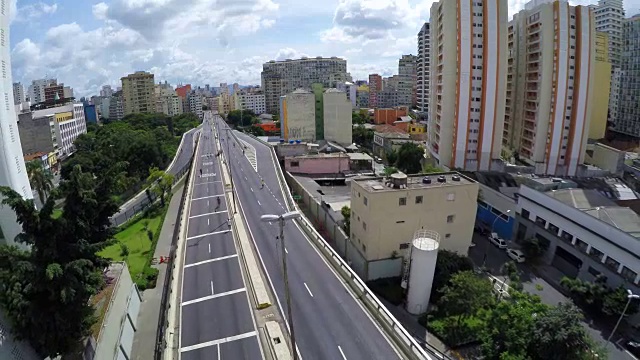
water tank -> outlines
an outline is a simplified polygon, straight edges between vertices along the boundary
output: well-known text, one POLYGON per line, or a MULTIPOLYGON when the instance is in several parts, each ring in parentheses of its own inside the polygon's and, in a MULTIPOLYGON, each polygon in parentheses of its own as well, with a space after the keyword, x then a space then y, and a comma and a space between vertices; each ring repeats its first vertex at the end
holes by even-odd
POLYGON ((440 238, 437 232, 429 230, 419 230, 414 235, 414 239, 412 243, 408 285, 407 303, 406 308, 409 313, 417 315, 426 312, 428 307, 434 275, 440 238))

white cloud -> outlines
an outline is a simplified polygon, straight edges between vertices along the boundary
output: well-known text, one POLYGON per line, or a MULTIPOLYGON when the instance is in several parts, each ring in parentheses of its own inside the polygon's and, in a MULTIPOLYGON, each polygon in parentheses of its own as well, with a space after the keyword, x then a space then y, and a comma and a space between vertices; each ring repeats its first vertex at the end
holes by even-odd
POLYGON ((280 61, 288 59, 293 59, 300 58, 307 55, 300 52, 294 49, 290 48, 283 48, 278 51, 275 58, 276 61, 280 61))
POLYGON ((57 12, 58 6, 56 3, 48 4, 41 2, 31 4, 21 7, 17 9, 17 14, 14 21, 31 21, 35 19, 39 18, 45 15, 51 15, 57 12))

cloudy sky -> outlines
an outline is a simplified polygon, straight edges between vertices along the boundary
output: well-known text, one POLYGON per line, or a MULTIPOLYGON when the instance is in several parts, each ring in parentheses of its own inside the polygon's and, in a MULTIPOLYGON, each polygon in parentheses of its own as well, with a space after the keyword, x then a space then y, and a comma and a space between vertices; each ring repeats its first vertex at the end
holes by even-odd
MULTIPOLYGON (((48 76, 73 87, 79 96, 96 94, 103 84, 117 85, 121 76, 136 70, 152 71, 158 80, 166 80, 173 84, 184 83, 217 85, 222 82, 246 84, 260 84, 261 64, 266 61, 307 56, 338 56, 348 59, 348 69, 355 79, 365 79, 368 73, 377 72, 389 76, 397 71, 397 61, 401 54, 417 53, 416 35, 422 24, 429 19, 429 9, 434 0, 101 0, 11 0, 13 4, 11 35, 13 79, 27 85, 32 80, 48 76)), ((640 0, 625 0, 627 15, 640 12, 640 0)), ((508 0, 511 15, 522 7, 524 0, 508 0)), ((573 4, 590 4, 597 0, 573 0, 573 4)))

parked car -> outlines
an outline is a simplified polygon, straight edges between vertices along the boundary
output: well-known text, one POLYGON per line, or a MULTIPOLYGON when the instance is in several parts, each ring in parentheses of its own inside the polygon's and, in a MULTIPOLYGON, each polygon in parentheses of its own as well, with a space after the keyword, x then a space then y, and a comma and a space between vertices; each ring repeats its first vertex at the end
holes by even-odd
POLYGON ((507 250, 507 254, 510 258, 519 263, 523 263, 525 261, 525 257, 521 250, 514 249, 508 248, 507 250))
POLYGON ((507 242, 503 239, 499 237, 497 233, 491 233, 488 238, 489 238, 490 242, 492 243, 500 249, 506 249, 507 247, 507 242))

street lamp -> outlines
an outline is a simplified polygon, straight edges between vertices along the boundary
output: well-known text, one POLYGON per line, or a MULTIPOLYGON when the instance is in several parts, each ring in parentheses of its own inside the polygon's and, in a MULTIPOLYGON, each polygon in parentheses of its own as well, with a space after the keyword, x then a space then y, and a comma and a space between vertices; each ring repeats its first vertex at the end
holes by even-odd
MULTIPOLYGON (((488 242, 487 244, 484 248, 484 252, 483 259, 482 267, 484 268, 486 264, 487 255, 487 251, 489 246, 488 242)), ((494 227, 496 222, 500 217, 499 214, 498 217, 497 215, 492 223, 490 231, 489 237, 490 239, 494 231, 494 227)), ((506 211, 506 214, 508 214, 512 211, 510 209, 506 211)))
MULTIPOLYGON (((495 232, 494 231, 494 227, 496 222, 500 217, 498 214, 494 220, 491 227, 491 233, 495 232)), ((512 210, 507 210, 506 212, 507 216, 511 211, 512 210)))
POLYGON ((297 360, 297 353, 292 315, 292 310, 290 294, 288 280, 287 269, 286 254, 284 236, 284 228, 286 220, 294 220, 302 216, 298 211, 292 211, 280 215, 266 214, 261 216, 261 221, 270 223, 278 221, 279 227, 279 239, 281 242, 282 262, 285 290, 285 294, 287 306, 289 329, 290 333, 292 350, 293 356, 293 360, 297 360))
POLYGON ((627 289, 627 294, 628 292, 627 299, 628 299, 622 313, 619 318, 610 335, 607 340, 606 344, 605 345, 605 350, 606 350, 610 342, 610 341, 618 327, 624 316, 632 299, 640 299, 640 295, 633 294, 631 290, 627 289))

